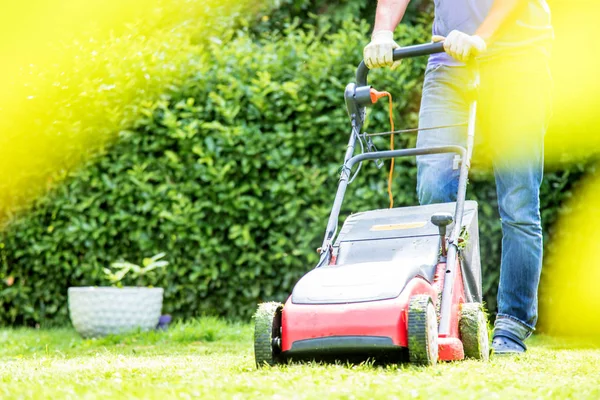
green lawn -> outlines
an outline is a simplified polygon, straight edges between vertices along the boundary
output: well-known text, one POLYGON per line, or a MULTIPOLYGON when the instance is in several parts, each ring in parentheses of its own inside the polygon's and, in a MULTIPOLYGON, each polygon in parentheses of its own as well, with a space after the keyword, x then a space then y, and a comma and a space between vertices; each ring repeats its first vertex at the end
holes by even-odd
POLYGON ((0 399, 63 399, 122 398, 126 399, 251 398, 301 399, 404 398, 432 398, 475 399, 600 398, 600 347, 539 336, 530 341, 530 351, 526 356, 494 359, 489 363, 470 361, 440 364, 433 368, 398 365, 375 367, 367 363, 362 365, 332 365, 304 364, 256 370, 253 363, 251 326, 247 325, 234 325, 210 318, 191 323, 172 326, 168 332, 154 332, 84 341, 72 329, 37 330, 29 329, 0 329, 0 399))

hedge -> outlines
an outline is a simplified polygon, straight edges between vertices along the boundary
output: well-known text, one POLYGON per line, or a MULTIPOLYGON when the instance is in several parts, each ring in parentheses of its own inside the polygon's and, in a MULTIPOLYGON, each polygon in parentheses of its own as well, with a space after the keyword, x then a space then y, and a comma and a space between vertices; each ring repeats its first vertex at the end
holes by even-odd
MULTIPOLYGON (((338 31, 326 18, 313 17, 301 26, 298 20, 280 29, 255 35, 249 29, 239 29, 227 44, 210 42, 202 55, 190 49, 189 60, 202 59, 192 77, 171 88, 157 100, 143 102, 136 119, 105 155, 89 161, 85 167, 71 173, 64 183, 36 201, 30 212, 14 219, 0 237, 0 323, 13 324, 62 323, 67 322, 66 293, 69 286, 108 284, 101 270, 115 260, 137 261, 163 251, 170 265, 164 275, 150 283, 165 287, 165 311, 180 317, 214 314, 247 319, 258 301, 284 300, 298 278, 314 266, 334 193, 350 126, 343 102, 343 88, 353 77, 369 27, 366 22, 346 21, 338 31)), ((493 311, 500 256, 500 227, 496 209, 494 185, 487 176, 473 176, 470 195, 480 202, 482 249, 486 299, 493 311)), ((378 87, 395 93, 396 126, 415 126, 425 58, 406 61, 398 72, 374 71, 369 79, 378 87)), ((367 164, 350 188, 342 214, 387 206, 386 172, 367 164)), ((582 167, 572 173, 549 173, 542 189, 544 216, 551 223, 564 197, 569 196, 572 177, 582 175, 582 167)), ((397 206, 416 204, 414 160, 397 162, 394 193, 397 206)), ((403 26, 397 31, 403 43, 420 43, 429 39, 428 28, 421 26, 403 26)), ((383 106, 370 113, 367 129, 387 129, 387 113, 383 106)), ((414 144, 413 136, 398 138, 397 147, 414 144)), ((376 143, 381 148, 388 147, 385 140, 376 143)))

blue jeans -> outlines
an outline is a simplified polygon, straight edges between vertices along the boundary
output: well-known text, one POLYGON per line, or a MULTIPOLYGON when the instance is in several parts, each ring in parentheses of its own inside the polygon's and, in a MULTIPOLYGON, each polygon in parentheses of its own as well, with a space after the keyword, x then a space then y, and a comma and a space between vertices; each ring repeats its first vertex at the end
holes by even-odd
MULTIPOLYGON (((534 59, 524 63, 521 58, 508 59, 479 65, 480 81, 475 139, 476 143, 475 152, 482 151, 484 158, 493 166, 503 233, 496 329, 510 330, 524 340, 533 332, 537 319, 537 294, 542 264, 542 234, 540 213, 539 192, 543 174, 543 141, 549 114, 549 90, 551 83, 546 60, 534 59)), ((419 121, 420 128, 464 123, 468 120, 469 100, 466 90, 475 73, 467 67, 453 67, 442 65, 428 65, 425 75, 419 121)), ((417 193, 421 204, 456 201, 459 171, 453 169, 453 155, 430 155, 418 157, 417 193)), ((466 126, 420 131, 416 147, 424 147, 456 144, 466 146, 466 126)))

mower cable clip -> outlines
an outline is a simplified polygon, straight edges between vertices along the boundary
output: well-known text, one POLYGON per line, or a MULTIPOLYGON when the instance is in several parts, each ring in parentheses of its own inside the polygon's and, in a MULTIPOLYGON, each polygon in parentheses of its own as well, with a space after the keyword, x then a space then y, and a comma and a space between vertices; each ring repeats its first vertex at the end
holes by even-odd
MULTIPOLYGON (((367 151, 370 152, 376 152, 378 151, 372 140, 372 138, 365 132, 362 136, 365 141, 366 141, 367 147, 367 151)), ((380 159, 375 159, 374 161, 378 169, 380 169, 384 166, 384 162, 380 159)))
MULTIPOLYGON (((361 153, 365 153, 365 149, 363 139, 357 126, 356 125, 354 119, 352 122, 352 134, 356 136, 360 145, 361 149, 361 153)), ((354 175, 349 179, 348 184, 349 186, 354 180, 358 174, 362 166, 362 161, 360 161, 358 166, 354 174, 354 175)), ((344 165, 342 168, 345 168, 345 163, 344 165)), ((351 172, 350 170, 349 173, 351 172)))

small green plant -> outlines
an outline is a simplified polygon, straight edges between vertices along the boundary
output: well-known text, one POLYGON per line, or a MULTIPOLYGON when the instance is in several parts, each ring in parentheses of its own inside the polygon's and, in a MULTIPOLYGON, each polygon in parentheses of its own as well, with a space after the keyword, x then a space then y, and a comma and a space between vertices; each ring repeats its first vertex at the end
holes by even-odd
POLYGON ((170 262, 161 259, 167 254, 165 253, 160 253, 148 258, 144 258, 142 261, 142 266, 124 261, 111 263, 111 268, 117 271, 113 272, 110 268, 104 268, 104 272, 113 285, 121 287, 122 286, 122 282, 126 277, 130 278, 136 282, 137 286, 145 286, 145 281, 148 276, 155 274, 157 270, 166 267, 170 262))

